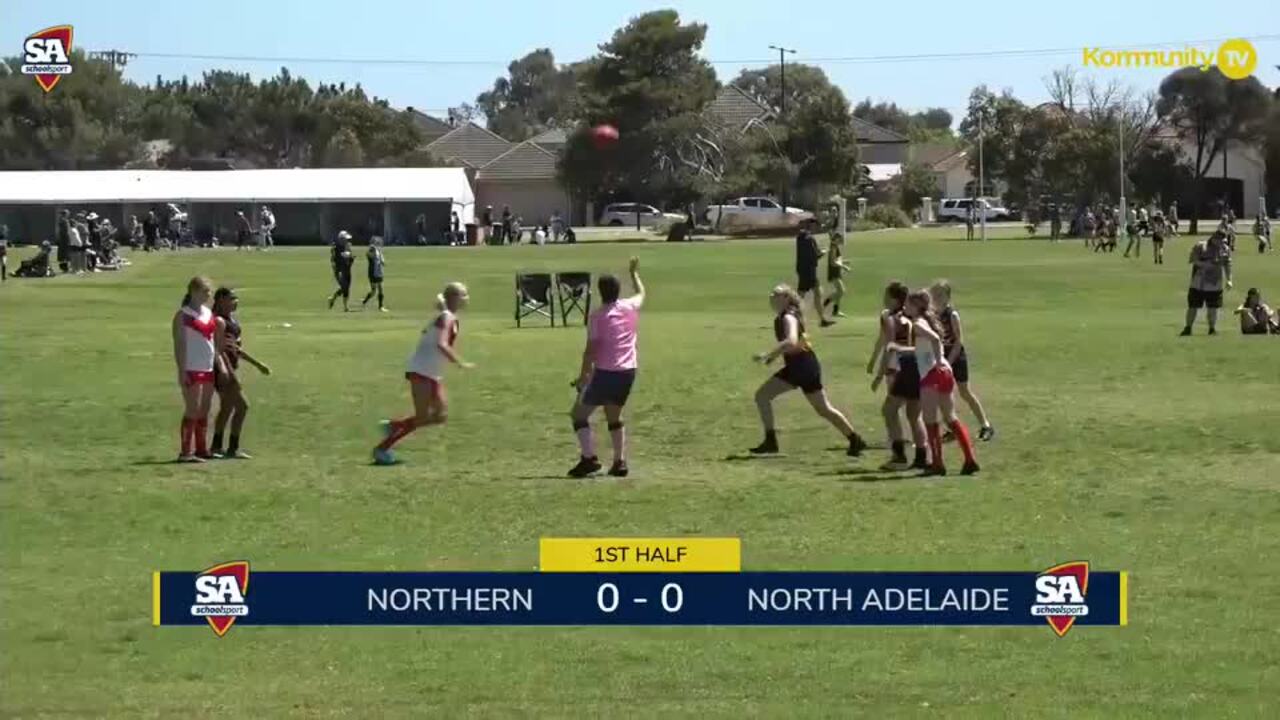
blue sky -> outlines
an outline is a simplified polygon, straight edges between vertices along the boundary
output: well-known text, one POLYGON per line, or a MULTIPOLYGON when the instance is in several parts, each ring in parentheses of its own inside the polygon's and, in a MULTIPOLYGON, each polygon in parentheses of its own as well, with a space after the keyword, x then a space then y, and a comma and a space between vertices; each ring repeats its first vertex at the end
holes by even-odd
MULTIPOLYGON (((55 24, 73 23, 77 48, 118 49, 141 53, 313 58, 387 58, 452 61, 459 64, 411 65, 288 62, 292 72, 314 81, 355 83, 401 107, 410 105, 440 114, 449 106, 471 101, 505 71, 506 63, 537 47, 548 47, 563 61, 585 58, 632 16, 659 7, 675 7, 683 18, 710 25, 703 56, 713 61, 723 82, 745 67, 760 66, 777 57, 767 47, 777 43, 798 49, 796 60, 1001 50, 1074 48, 1066 54, 883 62, 816 62, 853 102, 866 97, 891 100, 912 110, 941 105, 959 117, 974 84, 1008 87, 1028 102, 1046 98, 1043 80, 1055 67, 1080 63, 1083 46, 1130 46, 1243 36, 1280 35, 1280 21, 1273 0, 1238 0, 1224 13, 1203 2, 1120 3, 1079 0, 1064 4, 991 0, 978 4, 951 2, 882 3, 818 0, 803 3, 703 0, 664 4, 611 0, 590 2, 441 2, 425 0, 279 0, 220 0, 209 3, 76 0, 55 3, 6 0, 0 3, 0 48, 16 56, 27 33, 55 24)), ((197 75, 212 67, 246 71, 258 77, 275 73, 281 62, 187 59, 140 56, 129 65, 125 74, 136 81, 197 75)), ((1256 43, 1261 58, 1256 75, 1271 88, 1280 84, 1280 40, 1256 43)), ((1115 78, 1143 90, 1155 88, 1165 71, 1155 69, 1091 70, 1096 77, 1115 78)))

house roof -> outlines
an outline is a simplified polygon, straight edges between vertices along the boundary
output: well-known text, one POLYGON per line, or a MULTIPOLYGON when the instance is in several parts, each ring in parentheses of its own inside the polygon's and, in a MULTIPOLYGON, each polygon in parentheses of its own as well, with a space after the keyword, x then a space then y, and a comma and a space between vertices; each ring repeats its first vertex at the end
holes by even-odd
POLYGON ((467 123, 448 132, 426 146, 431 153, 442 160, 451 161, 460 161, 474 167, 482 167, 512 148, 512 144, 494 133, 473 123, 467 123))
POLYGON ((892 130, 873 124, 855 116, 850 116, 859 143, 900 143, 904 144, 910 142, 907 137, 892 130))
POLYGON ((566 131, 560 128, 551 128, 531 138, 529 141, 541 146, 552 148, 558 148, 567 144, 568 138, 566 131))
POLYGON ((751 97, 740 88, 734 85, 725 85, 719 92, 716 97, 707 107, 705 111, 706 115, 727 128, 742 131, 749 122, 773 115, 772 110, 751 97))
POLYGON ((408 114, 416 126, 422 131, 428 142, 434 141, 454 129, 445 121, 417 110, 411 106, 406 108, 404 112, 408 114))
POLYGON ((931 171, 944 173, 965 165, 968 157, 967 151, 962 150, 954 152, 950 155, 935 162, 931 166, 931 171))
POLYGON ((489 181, 528 180, 547 180, 556 178, 557 156, 530 139, 517 145, 484 166, 477 172, 477 180, 489 181))
POLYGON ((915 163, 930 167, 956 153, 957 149, 954 143, 935 142, 929 143, 911 144, 911 160, 915 163))

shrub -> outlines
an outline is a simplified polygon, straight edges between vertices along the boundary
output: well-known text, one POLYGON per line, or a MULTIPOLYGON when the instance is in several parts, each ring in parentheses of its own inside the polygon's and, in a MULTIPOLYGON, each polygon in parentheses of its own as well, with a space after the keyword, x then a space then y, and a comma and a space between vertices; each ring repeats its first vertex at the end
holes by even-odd
POLYGON ((856 219, 849 226, 850 232, 858 232, 885 229, 885 225, 876 221, 864 219, 856 219))
POLYGON ((911 227, 912 223, 907 214, 900 207, 882 204, 869 206, 863 219, 877 223, 885 227, 900 228, 911 227))

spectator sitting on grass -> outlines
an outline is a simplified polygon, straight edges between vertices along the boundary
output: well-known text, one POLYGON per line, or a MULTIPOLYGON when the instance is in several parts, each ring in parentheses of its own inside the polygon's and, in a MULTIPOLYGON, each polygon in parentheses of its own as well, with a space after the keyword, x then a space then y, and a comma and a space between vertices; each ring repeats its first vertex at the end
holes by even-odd
POLYGON ((1247 292, 1246 298, 1243 304, 1234 311, 1240 318, 1241 330, 1242 334, 1249 335, 1280 334, 1280 314, 1277 314, 1277 320, 1272 320, 1272 310, 1263 302, 1260 292, 1257 288, 1250 288, 1247 292))
POLYGON ((41 243, 39 252, 35 256, 21 262, 19 267, 14 275, 18 277, 35 278, 50 277, 54 275, 51 256, 53 245, 46 239, 41 243))

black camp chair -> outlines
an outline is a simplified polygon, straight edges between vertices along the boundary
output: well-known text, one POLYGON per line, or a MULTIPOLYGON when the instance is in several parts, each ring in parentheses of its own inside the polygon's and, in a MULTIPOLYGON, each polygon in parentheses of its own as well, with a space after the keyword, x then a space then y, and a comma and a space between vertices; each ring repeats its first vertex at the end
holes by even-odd
POLYGON ((575 310, 581 313, 584 326, 587 322, 591 305, 591 274, 587 272, 562 272, 557 274, 557 286, 562 322, 567 328, 569 315, 575 310))
POLYGON ((534 314, 542 315, 548 318, 552 327, 554 327, 554 310, 552 290, 552 275, 548 273, 518 273, 515 278, 515 318, 517 327, 521 327, 522 319, 534 314))

